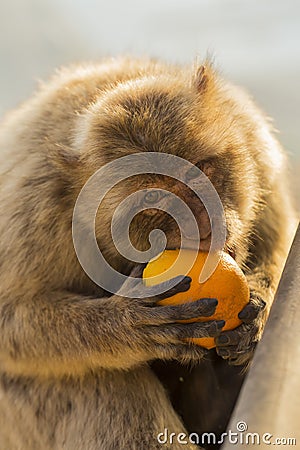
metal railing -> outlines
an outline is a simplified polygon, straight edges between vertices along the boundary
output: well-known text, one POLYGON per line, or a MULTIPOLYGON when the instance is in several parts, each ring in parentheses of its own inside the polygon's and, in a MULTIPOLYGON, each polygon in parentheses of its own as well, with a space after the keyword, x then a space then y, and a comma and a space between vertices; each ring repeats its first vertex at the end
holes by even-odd
POLYGON ((245 448, 252 449, 274 448, 278 447, 300 449, 300 225, 299 225, 286 262, 266 327, 261 342, 258 344, 252 364, 241 391, 235 408, 228 426, 228 431, 236 432, 237 436, 233 435, 231 441, 226 438, 222 450, 245 448), (242 428, 247 428, 243 433, 242 428))

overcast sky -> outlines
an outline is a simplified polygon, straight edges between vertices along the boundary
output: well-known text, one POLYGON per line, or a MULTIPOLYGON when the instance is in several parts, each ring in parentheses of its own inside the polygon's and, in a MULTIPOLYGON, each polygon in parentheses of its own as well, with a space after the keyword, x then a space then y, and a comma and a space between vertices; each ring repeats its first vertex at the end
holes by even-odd
POLYGON ((226 77, 248 88, 258 102, 275 120, 276 127, 281 131, 281 140, 295 160, 300 158, 300 127, 299 120, 300 84, 300 2, 295 0, 108 0, 10 0, 0 2, 0 65, 0 115, 31 94, 37 79, 47 77, 57 66, 73 61, 97 59, 103 56, 124 53, 150 55, 178 62, 192 62, 196 56, 203 58, 208 51, 214 55, 216 63, 226 77))

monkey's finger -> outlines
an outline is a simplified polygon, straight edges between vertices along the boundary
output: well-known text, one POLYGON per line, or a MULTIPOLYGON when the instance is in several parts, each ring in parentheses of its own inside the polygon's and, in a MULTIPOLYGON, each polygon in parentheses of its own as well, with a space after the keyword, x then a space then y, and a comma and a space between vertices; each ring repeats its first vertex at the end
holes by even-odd
POLYGON ((266 302, 262 299, 263 298, 254 291, 251 291, 250 294, 250 303, 256 305, 262 309, 264 309, 266 305, 266 302))
POLYGON ((266 304, 262 299, 259 299, 259 302, 258 300, 254 302, 250 301, 242 310, 238 315, 238 316, 242 321, 246 323, 250 323, 254 320, 255 320, 261 311, 265 308, 266 304))
POLYGON ((181 324, 172 324, 157 326, 147 326, 143 327, 142 332, 144 332, 146 336, 156 343, 161 344, 169 342, 178 343, 183 340, 190 338, 215 337, 221 330, 225 323, 224 321, 214 321, 210 322, 195 323, 181 324))
POLYGON ((160 306, 154 306, 151 308, 143 308, 140 315, 141 319, 140 323, 152 325, 157 325, 177 322, 183 320, 196 319, 202 317, 208 317, 214 314, 218 301, 215 299, 207 298, 209 299, 201 299, 193 302, 189 302, 177 305, 160 306))
POLYGON ((153 286, 149 287, 144 287, 144 292, 146 292, 149 298, 153 297, 158 301, 174 295, 180 292, 184 292, 188 290, 190 286, 191 280, 190 276, 179 275, 175 277, 153 286))
POLYGON ((128 278, 122 286, 118 293, 119 296, 126 296, 131 298, 142 304, 148 304, 152 305, 158 301, 165 298, 180 292, 188 291, 190 285, 191 279, 190 277, 180 275, 171 279, 155 285, 149 287, 144 285, 141 279, 137 278, 128 278), (141 298, 141 293, 144 295, 141 298))
POLYGON ((255 345, 251 345, 250 347, 243 351, 238 349, 238 346, 233 346, 225 348, 217 348, 216 350, 218 355, 224 359, 227 360, 230 365, 242 365, 248 362, 252 357, 255 347, 255 345))
POLYGON ((220 334, 215 340, 217 347, 224 347, 236 345, 241 345, 246 335, 248 341, 251 341, 253 337, 257 334, 258 330, 258 326, 252 323, 251 325, 243 324, 233 330, 225 331, 220 334))
POLYGON ((215 341, 217 348, 220 347, 227 347, 233 345, 237 345, 240 339, 241 335, 238 331, 237 333, 236 330, 234 330, 230 331, 222 332, 215 340, 215 341))
POLYGON ((225 331, 216 338, 216 343, 217 347, 227 347, 231 345, 238 345, 245 331, 244 327, 241 324, 240 326, 234 329, 235 330, 225 331))
POLYGON ((252 359, 255 348, 257 343, 252 343, 250 347, 247 350, 243 351, 237 351, 234 355, 234 351, 232 354, 228 359, 228 363, 235 366, 240 365, 244 365, 250 361, 252 359))
POLYGON ((216 350, 217 354, 223 358, 224 359, 234 358, 237 356, 238 352, 238 347, 235 345, 222 348, 224 347, 217 347, 216 350))
MULTIPOLYGON (((156 296, 160 299, 164 299, 173 296, 178 293, 180 292, 184 292, 189 290, 191 281, 191 277, 187 276, 184 276, 176 285, 170 288, 158 295, 156 296)), ((166 286, 175 280, 175 278, 169 280, 165 286, 166 286)), ((163 287, 163 285, 161 282, 160 286, 163 287)))
POLYGON ((254 305, 248 303, 238 315, 239 319, 246 323, 251 323, 258 315, 260 311, 261 310, 254 305))
MULTIPOLYGON (((193 338, 210 337, 214 337, 218 336, 221 332, 221 331, 225 324, 225 320, 217 320, 215 321, 207 322, 203 322, 200 324, 205 325, 204 330, 202 327, 198 327, 193 330, 193 328, 189 331, 193 334, 192 335, 188 337, 193 338)), ((195 326, 198 323, 194 323, 195 326)), ((199 322, 198 325, 200 325, 199 322)))
POLYGON ((166 317, 166 321, 171 322, 184 320, 191 319, 196 319, 202 317, 210 317, 215 313, 216 307, 218 303, 217 299, 211 298, 204 298, 199 300, 176 305, 168 306, 158 306, 162 311, 162 316, 166 317))
MULTIPOLYGON (((117 294, 120 296, 124 296, 132 298, 139 298, 139 295, 144 287, 144 285, 141 280, 144 268, 146 267, 147 263, 140 263, 133 267, 131 271, 129 276, 123 284, 119 290, 117 294)), ((150 298, 150 295, 146 296, 150 298)))

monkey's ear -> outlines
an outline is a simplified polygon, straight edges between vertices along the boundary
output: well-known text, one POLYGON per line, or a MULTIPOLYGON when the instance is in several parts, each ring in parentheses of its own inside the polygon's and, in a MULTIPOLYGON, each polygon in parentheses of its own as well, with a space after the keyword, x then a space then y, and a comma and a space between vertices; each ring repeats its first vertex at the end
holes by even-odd
POLYGON ((193 86, 196 90, 198 93, 202 93, 208 90, 210 84, 212 80, 213 76, 211 68, 208 64, 203 64, 197 68, 192 81, 193 86))

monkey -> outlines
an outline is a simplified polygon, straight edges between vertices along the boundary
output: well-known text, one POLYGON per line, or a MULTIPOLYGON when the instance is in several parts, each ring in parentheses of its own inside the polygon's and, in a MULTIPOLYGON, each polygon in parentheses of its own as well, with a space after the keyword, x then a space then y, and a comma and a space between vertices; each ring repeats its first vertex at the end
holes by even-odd
MULTIPOLYGON (((0 251, 0 450, 106 450, 182 448, 177 437, 196 431, 224 430, 242 381, 238 374, 251 360, 256 346, 261 337, 290 244, 296 220, 287 181, 286 155, 275 137, 271 123, 242 89, 227 82, 214 68, 210 62, 186 67, 145 58, 118 57, 61 69, 28 100, 4 117, 0 129, 1 186, 0 251), (200 169, 210 180, 221 200, 226 220, 226 250, 232 255, 247 277, 251 295, 250 301, 240 314, 242 325, 231 331, 222 331, 225 322, 211 320, 218 299, 204 299, 178 306, 159 306, 158 300, 189 289, 190 278, 185 276, 173 287, 166 281, 163 294, 141 298, 109 293, 89 278, 77 258, 72 238, 72 215, 80 190, 96 171, 123 156, 148 152, 164 153, 183 158, 200 169), (215 336, 216 351, 185 342, 187 337, 215 336), (222 405, 213 380, 223 380, 229 405, 222 405), (165 428, 173 435, 173 441, 161 442, 165 428), (203 322, 178 323, 183 319, 193 319, 201 316, 207 319, 203 322)), ((200 231, 200 248, 208 250, 211 240, 206 210, 185 186, 169 177, 144 174, 124 180, 110 190, 98 210, 95 225, 97 244, 112 267, 122 273, 136 278, 138 289, 143 290, 141 275, 142 265, 131 261, 119 254, 111 239, 110 226, 114 210, 121 201, 141 187, 145 190, 163 188, 175 193, 191 206, 200 231)), ((130 225, 132 245, 144 252, 149 246, 148 236, 152 228, 160 228, 164 231, 169 249, 180 246, 180 236, 174 220, 155 207, 156 194, 147 196, 143 197, 146 209, 137 214, 130 225)), ((190 440, 185 448, 203 448, 200 442, 190 440)))

